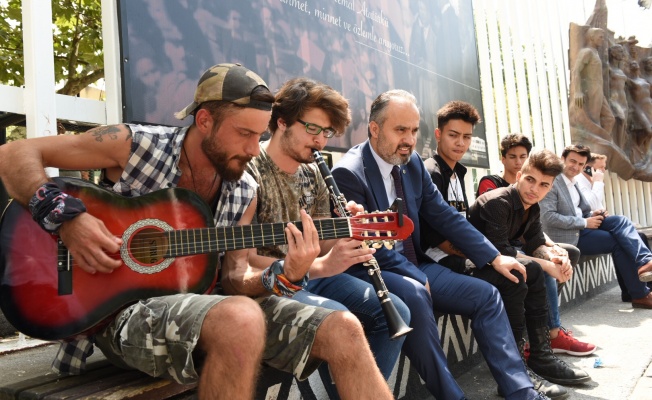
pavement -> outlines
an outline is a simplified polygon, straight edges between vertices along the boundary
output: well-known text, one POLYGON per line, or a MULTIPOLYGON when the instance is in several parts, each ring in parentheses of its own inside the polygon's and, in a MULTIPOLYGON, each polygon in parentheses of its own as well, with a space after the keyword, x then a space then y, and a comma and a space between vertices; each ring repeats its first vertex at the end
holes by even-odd
MULTIPOLYGON (((597 345, 596 353, 586 357, 576 357, 557 354, 560 358, 575 367, 581 368, 588 372, 592 380, 585 384, 576 386, 568 386, 571 400, 648 400, 652 399, 652 310, 633 309, 630 303, 622 303, 620 297, 620 290, 617 286, 579 305, 567 310, 562 310, 561 318, 563 326, 573 331, 574 337, 597 345), (595 369, 594 364, 599 359, 603 365, 595 369)), ((496 385, 485 363, 481 364, 459 377, 458 381, 469 399, 475 400, 486 399, 500 399, 496 394, 496 385)))
MULTIPOLYGON (((652 400, 652 341, 650 337, 652 330, 652 310, 633 309, 630 303, 623 303, 620 299, 620 289, 616 287, 568 310, 562 310, 562 322, 566 328, 572 330, 577 338, 596 344, 599 348, 593 355, 585 357, 559 356, 565 361, 588 372, 593 379, 586 384, 569 388, 570 394, 569 399, 586 400, 602 399, 613 400, 652 400), (601 359, 602 367, 594 368, 596 359, 601 359)), ((52 359, 58 347, 50 343, 25 339, 14 338, 0 340, 0 380, 4 384, 23 380, 28 377, 52 373, 48 370, 52 359)), ((484 362, 457 378, 470 400, 491 399, 500 399, 496 394, 496 384, 484 362)), ((98 350, 90 360, 103 358, 98 350)))

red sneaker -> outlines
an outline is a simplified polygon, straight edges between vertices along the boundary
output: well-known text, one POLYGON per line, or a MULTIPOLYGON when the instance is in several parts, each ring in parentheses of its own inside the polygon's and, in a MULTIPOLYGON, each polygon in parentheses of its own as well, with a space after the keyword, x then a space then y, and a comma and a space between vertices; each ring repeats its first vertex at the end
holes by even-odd
POLYGON ((551 339, 551 347, 554 353, 564 353, 575 356, 586 356, 591 354, 596 351, 596 346, 592 344, 579 341, 573 337, 572 332, 560 326, 559 334, 555 339, 551 339))

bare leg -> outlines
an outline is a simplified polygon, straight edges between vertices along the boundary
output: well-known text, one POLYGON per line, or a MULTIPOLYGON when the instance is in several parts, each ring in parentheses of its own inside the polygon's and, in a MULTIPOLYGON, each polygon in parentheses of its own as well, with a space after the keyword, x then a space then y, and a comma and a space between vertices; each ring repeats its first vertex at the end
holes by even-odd
POLYGON ((311 356, 324 360, 329 364, 339 395, 343 400, 352 399, 358 400, 363 399, 392 399, 393 395, 378 368, 371 352, 360 323, 355 316, 347 312, 335 312, 328 316, 318 329, 312 351, 311 356))
POLYGON ((238 296, 226 299, 216 305, 208 312, 202 326, 199 342, 200 349, 206 353, 205 359, 199 382, 199 399, 252 399, 254 395, 256 382, 265 343, 265 321, 263 313, 258 304, 249 298, 238 296))

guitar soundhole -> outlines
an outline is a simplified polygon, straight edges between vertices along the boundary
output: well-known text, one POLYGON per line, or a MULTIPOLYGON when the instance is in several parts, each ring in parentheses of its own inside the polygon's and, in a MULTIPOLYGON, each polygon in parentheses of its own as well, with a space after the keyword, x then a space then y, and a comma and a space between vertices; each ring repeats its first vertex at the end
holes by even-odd
POLYGON ((167 250, 168 242, 164 233, 159 230, 151 228, 143 228, 134 233, 130 240, 129 247, 131 257, 141 265, 155 265, 162 261, 167 250))

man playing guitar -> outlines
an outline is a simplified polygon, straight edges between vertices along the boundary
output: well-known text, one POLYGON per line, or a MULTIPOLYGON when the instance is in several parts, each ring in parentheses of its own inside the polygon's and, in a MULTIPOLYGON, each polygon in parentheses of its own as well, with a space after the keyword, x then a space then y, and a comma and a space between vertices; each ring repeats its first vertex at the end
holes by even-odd
MULTIPOLYGON (((194 121, 190 127, 176 128, 125 124, 95 128, 84 134, 32 139, 14 142, 0 147, 0 175, 10 195, 21 204, 29 206, 35 221, 46 231, 61 238, 80 270, 74 274, 112 274, 127 266, 113 256, 122 248, 122 242, 97 215, 91 215, 81 200, 67 194, 44 173, 44 166, 71 169, 104 169, 104 182, 112 182, 112 190, 127 197, 136 197, 161 189, 176 187, 188 189, 199 195, 214 211, 214 221, 217 226, 248 225, 256 209, 256 182, 244 172, 247 162, 259 153, 258 140, 267 127, 273 97, 263 80, 254 73, 237 64, 219 64, 207 70, 200 80, 192 103, 176 115, 180 120, 192 114, 194 121)), ((205 399, 252 398, 260 361, 304 379, 324 360, 329 364, 341 398, 392 398, 391 393, 376 365, 359 322, 349 312, 333 312, 319 307, 307 306, 285 297, 269 296, 252 299, 246 297, 199 294, 177 294, 144 299, 122 310, 91 337, 110 361, 157 376, 164 376, 182 383, 199 382, 199 397, 205 399)), ((274 289, 301 290, 301 284, 284 280, 284 274, 302 277, 319 253, 318 235, 310 216, 301 213, 302 232, 293 224, 288 224, 285 229, 292 261, 273 273, 274 289)), ((263 284, 249 273, 248 250, 226 251, 222 263, 222 274, 230 279, 241 279, 243 287, 263 284)), ((53 365, 63 372, 78 372, 79 360, 72 359, 69 349, 59 353, 53 365)), ((91 347, 85 336, 67 343, 87 355, 91 347)))

